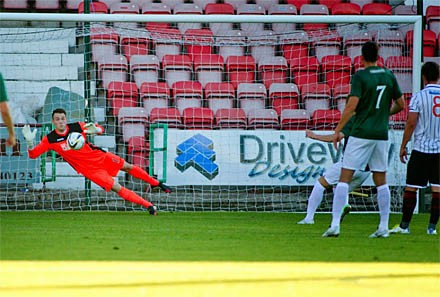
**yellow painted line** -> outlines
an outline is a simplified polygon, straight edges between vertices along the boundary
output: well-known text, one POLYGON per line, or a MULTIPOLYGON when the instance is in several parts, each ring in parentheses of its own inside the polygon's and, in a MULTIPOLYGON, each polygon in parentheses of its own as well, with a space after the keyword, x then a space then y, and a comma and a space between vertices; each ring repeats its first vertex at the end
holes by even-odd
POLYGON ((263 296, 267 297, 292 296, 306 297, 311 296, 341 296, 372 297, 387 296, 412 297, 439 296, 440 288, 440 263, 346 263, 294 262, 128 262, 60 261, 56 262, 22 261, 0 261, 0 297, 11 296, 95 296, 117 297, 131 296, 167 296, 190 297, 207 296, 211 297, 228 296, 263 296))

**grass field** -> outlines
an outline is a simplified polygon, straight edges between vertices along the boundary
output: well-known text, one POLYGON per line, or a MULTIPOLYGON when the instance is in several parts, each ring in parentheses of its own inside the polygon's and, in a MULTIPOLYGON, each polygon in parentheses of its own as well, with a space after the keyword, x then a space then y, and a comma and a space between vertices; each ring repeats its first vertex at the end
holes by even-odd
MULTIPOLYGON (((376 229, 378 214, 350 214, 343 222, 340 238, 321 238, 330 221, 330 214, 320 214, 315 217, 315 225, 295 225, 303 214, 218 212, 196 213, 187 212, 165 213, 153 218, 142 212, 0 212, 0 296, 211 296, 335 296, 437 296, 440 285, 440 237, 426 235, 426 227, 429 217, 425 214, 415 215, 411 227, 411 235, 395 235, 385 239, 369 239, 368 235, 376 229)), ((391 224, 397 223, 401 215, 391 215, 391 224)))

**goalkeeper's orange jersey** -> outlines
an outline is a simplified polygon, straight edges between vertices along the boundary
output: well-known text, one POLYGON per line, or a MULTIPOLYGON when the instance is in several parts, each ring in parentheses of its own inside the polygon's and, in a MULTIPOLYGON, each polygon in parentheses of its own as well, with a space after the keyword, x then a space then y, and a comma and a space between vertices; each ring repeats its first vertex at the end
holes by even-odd
MULTIPOLYGON (((106 152, 95 146, 86 142, 82 148, 78 150, 74 150, 70 149, 67 143, 67 138, 70 132, 79 132, 86 138, 86 134, 83 132, 85 124, 84 122, 78 122, 76 123, 67 124, 66 131, 62 134, 57 133, 56 130, 51 131, 48 135, 44 136, 41 142, 32 149, 28 151, 29 157, 33 159, 50 150, 54 151, 62 157, 67 162, 79 173, 83 174, 97 169, 101 169, 105 167, 106 152)), ((102 126, 96 125, 99 127, 104 131, 102 126)))

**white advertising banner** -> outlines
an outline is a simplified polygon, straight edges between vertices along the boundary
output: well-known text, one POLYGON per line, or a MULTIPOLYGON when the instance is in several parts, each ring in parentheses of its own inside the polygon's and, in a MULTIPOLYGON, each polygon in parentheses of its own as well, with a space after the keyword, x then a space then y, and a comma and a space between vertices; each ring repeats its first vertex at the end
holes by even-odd
MULTIPOLYGON (((316 179, 324 173, 326 168, 340 160, 342 152, 340 147, 337 151, 331 143, 326 143, 310 139, 305 137, 305 131, 247 130, 186 130, 168 129, 167 142, 166 183, 170 185, 252 185, 285 186, 313 185, 316 179)), ((403 185, 405 181, 405 165, 399 161, 398 151, 403 131, 390 131, 388 184, 393 185, 403 185)), ((163 173, 162 162, 163 155, 156 153, 155 158, 155 171, 160 177, 163 173)), ((163 139, 159 128, 155 133, 155 138, 163 139)), ((329 131, 317 131, 316 133, 332 133, 329 131)), ((367 184, 372 185, 371 178, 367 184)))

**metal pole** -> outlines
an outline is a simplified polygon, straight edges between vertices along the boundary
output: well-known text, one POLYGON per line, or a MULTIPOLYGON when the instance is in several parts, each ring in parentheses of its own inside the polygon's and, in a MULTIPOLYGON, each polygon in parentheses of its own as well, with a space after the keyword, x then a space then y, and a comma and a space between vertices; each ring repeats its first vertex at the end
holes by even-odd
MULTIPOLYGON (((91 122, 91 94, 90 90, 91 74, 91 57, 90 34, 90 22, 83 22, 84 36, 84 89, 85 111, 85 122, 91 122)), ((85 181, 85 189, 86 205, 90 205, 91 193, 91 181, 86 178, 85 181)), ((90 0, 84 0, 84 14, 90 14, 90 0)), ((91 137, 88 135, 88 141, 91 141, 91 137)))

